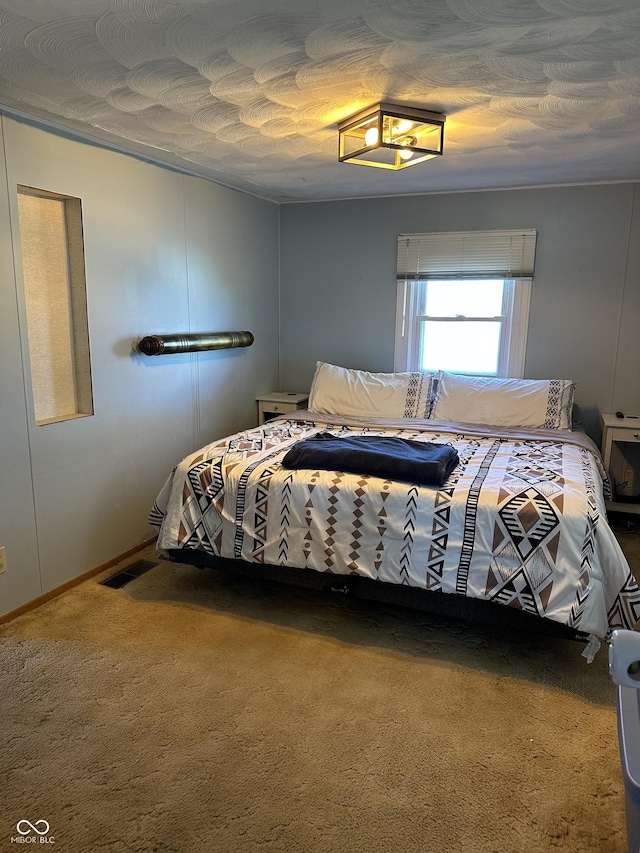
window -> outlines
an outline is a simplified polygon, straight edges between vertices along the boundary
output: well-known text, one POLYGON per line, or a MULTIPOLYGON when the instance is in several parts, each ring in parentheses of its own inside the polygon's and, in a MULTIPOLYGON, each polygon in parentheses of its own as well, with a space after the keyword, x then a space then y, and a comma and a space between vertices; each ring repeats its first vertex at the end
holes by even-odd
POLYGON ((398 290, 396 332, 395 370, 439 370, 477 375, 523 377, 535 235, 535 232, 481 232, 414 235, 400 235, 398 246, 398 290))
POLYGON ((490 280, 433 280, 402 283, 399 296, 401 303, 399 309, 401 329, 396 341, 396 369, 434 371, 439 369, 467 374, 522 377, 523 373, 529 301, 530 280, 490 280))
POLYGON ((19 185, 18 190, 19 226, 29 358, 36 424, 43 425, 93 413, 89 349, 81 207, 81 200, 19 185))

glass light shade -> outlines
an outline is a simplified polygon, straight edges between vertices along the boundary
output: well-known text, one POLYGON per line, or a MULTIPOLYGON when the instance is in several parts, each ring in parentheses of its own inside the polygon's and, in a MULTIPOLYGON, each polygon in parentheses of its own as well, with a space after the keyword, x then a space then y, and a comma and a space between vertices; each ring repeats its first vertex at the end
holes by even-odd
POLYGON ((400 170, 443 154, 445 116, 417 108, 381 103, 372 106, 339 123, 339 160, 388 169, 400 170))

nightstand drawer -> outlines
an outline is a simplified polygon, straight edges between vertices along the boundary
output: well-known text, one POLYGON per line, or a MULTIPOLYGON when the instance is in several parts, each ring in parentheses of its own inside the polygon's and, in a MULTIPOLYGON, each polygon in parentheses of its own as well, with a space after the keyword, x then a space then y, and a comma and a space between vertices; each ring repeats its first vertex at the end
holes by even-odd
POLYGON ((278 403, 271 402, 263 405, 263 410, 275 413, 282 413, 294 411, 298 409, 298 406, 294 403, 286 403, 288 402, 278 403))
POLYGON ((612 441, 640 443, 640 421, 637 429, 631 428, 612 428, 612 441))

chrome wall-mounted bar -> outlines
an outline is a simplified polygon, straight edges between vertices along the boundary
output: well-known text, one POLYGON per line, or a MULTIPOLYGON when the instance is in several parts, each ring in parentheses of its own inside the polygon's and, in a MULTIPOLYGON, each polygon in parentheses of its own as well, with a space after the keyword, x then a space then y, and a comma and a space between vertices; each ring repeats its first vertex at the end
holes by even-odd
POLYGON ((232 331, 228 332, 194 333, 165 335, 152 335, 142 338, 138 344, 138 350, 148 356, 187 352, 193 352, 251 346, 255 340, 252 333, 248 331, 232 331))

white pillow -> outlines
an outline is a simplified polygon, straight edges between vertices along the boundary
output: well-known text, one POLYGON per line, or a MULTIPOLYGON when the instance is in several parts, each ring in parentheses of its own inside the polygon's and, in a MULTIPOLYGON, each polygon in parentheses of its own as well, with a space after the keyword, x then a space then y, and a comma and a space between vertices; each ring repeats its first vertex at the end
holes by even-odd
POLYGON ((556 429, 570 429, 572 408, 574 399, 575 384, 569 380, 527 380, 503 378, 472 377, 441 373, 431 413, 433 419, 502 426, 556 429))
POLYGON ((318 413, 367 417, 406 418, 428 418, 431 404, 434 373, 377 373, 345 368, 317 361, 308 404, 310 410, 318 413))

